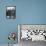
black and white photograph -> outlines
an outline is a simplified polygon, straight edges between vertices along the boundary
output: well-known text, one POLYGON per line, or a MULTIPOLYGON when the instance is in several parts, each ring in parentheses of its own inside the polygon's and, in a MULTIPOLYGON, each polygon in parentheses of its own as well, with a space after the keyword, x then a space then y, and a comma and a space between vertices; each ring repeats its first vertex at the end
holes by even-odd
POLYGON ((13 6, 7 6, 6 9, 6 19, 16 19, 16 6, 12 7, 13 6))

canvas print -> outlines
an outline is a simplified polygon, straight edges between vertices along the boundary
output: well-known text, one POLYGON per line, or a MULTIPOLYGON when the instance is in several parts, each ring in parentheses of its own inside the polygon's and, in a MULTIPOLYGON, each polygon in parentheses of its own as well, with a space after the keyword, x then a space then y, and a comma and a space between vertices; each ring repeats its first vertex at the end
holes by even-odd
POLYGON ((9 19, 15 19, 16 17, 16 6, 7 6, 6 9, 6 18, 9 19))

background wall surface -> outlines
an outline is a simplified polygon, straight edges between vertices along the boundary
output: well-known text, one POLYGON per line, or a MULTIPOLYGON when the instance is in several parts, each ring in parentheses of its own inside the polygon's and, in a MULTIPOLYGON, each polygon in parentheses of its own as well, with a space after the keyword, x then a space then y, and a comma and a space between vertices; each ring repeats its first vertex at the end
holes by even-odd
MULTIPOLYGON (((9 32, 16 32, 16 35, 18 31, 17 28, 17 24, 46 24, 46 0, 0 0, 0 44, 7 44, 8 43, 8 39, 7 39, 9 32), (16 6, 16 19, 6 19, 6 6, 16 6)), ((16 41, 17 43, 17 38, 16 41)))

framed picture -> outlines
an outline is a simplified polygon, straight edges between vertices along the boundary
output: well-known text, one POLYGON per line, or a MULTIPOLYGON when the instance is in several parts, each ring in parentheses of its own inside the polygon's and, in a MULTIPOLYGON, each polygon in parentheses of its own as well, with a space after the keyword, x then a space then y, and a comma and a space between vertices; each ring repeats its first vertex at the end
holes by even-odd
POLYGON ((20 42, 21 40, 25 40, 38 41, 46 41, 46 25, 42 24, 41 25, 39 24, 19 24, 18 27, 18 39, 19 37, 18 41, 20 42))
POLYGON ((6 19, 16 19, 16 6, 6 6, 6 19))

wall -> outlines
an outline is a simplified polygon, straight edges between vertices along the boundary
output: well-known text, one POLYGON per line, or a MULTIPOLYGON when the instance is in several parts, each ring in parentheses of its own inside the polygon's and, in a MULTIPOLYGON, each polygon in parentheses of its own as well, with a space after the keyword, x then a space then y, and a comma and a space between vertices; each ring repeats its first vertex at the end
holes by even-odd
MULTIPOLYGON (((16 32, 17 34, 17 24, 46 24, 46 0, 0 0, 0 44, 4 44, 9 42, 8 41, 7 37, 9 33, 9 32, 13 31, 11 32, 16 32), (11 6, 14 5, 16 6, 16 19, 14 20, 11 19, 11 20, 8 19, 7 21, 6 16, 6 6, 11 6)), ((17 43, 17 40, 16 41, 17 43)))

